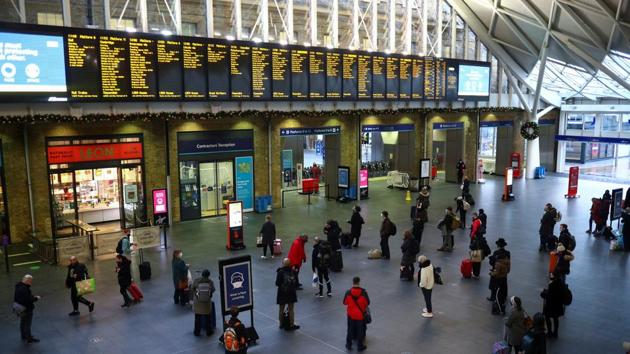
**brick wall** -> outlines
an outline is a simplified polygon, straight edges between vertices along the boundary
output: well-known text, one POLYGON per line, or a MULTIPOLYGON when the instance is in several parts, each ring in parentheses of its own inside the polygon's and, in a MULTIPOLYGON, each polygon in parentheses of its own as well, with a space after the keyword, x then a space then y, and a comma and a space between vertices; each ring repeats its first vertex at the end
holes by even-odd
POLYGON ((2 143, 3 162, 4 168, 6 185, 7 207, 9 214, 9 225, 12 242, 19 242, 23 237, 25 232, 31 229, 31 225, 28 195, 28 186, 27 177, 25 172, 26 166, 24 155, 24 148, 22 127, 18 125, 3 125, 0 130, 0 139, 2 143))

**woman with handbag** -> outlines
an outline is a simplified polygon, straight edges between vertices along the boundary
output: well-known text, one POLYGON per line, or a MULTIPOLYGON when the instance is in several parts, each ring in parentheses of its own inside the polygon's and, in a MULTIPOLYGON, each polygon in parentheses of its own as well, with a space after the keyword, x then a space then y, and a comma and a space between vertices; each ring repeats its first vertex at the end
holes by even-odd
POLYGON ((512 308, 508 317, 506 317, 504 321, 506 329, 506 340, 509 346, 509 353, 512 353, 512 348, 516 354, 518 354, 521 350, 522 340, 527 331, 526 324, 526 318, 530 318, 526 314, 522 306, 521 298, 515 296, 511 296, 510 301, 512 308))
POLYGON ((187 292, 188 290, 188 279, 189 265, 184 262, 182 258, 183 254, 182 250, 176 250, 173 252, 172 265, 172 273, 175 290, 174 293, 174 303, 179 304, 183 306, 187 305, 189 301, 187 292))

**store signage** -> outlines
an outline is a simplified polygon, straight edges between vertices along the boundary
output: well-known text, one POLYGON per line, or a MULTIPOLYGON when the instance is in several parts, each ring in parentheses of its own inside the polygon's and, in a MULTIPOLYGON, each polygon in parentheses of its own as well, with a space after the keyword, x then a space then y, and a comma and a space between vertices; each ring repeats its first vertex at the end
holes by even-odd
POLYGON ((362 132, 366 133, 371 132, 381 132, 404 131, 414 131, 415 129, 414 124, 396 124, 392 125, 362 125, 362 132))
POLYGON ((232 306, 236 306, 241 311, 253 309, 253 289, 251 263, 251 257, 249 255, 227 259, 219 260, 219 271, 221 294, 221 305, 222 315, 228 314, 232 306))
POLYGON ((243 226, 243 206, 241 202, 233 202, 228 204, 228 224, 229 228, 235 228, 243 226))
POLYGON ((630 144, 630 138, 624 138, 602 137, 578 136, 560 135, 556 135, 554 140, 561 141, 569 141, 582 142, 601 143, 624 144, 630 144))
POLYGON ((58 260, 64 260, 68 259, 72 256, 74 256, 81 260, 87 260, 88 257, 90 257, 90 244, 89 240, 87 236, 81 236, 77 237, 66 237, 57 239, 57 254, 58 260))
POLYGON ((167 189, 155 189, 152 191, 153 197, 153 215, 160 214, 166 214, 168 210, 167 203, 167 189))
POLYGON ((148 227, 144 227, 131 229, 130 241, 132 244, 136 244, 139 249, 157 247, 161 245, 161 238, 160 240, 161 231, 160 226, 150 226, 148 227))
POLYGON ((578 187, 579 173, 579 167, 577 166, 572 166, 574 167, 570 167, 569 172, 568 187, 568 191, 565 197, 568 197, 572 198, 577 196, 578 187))
POLYGON ((243 202, 243 207, 244 211, 249 211, 253 210, 254 202, 254 173, 253 171, 254 167, 253 163, 254 163, 252 156, 247 156, 243 157, 235 157, 236 173, 236 199, 243 202))
POLYGON ((98 161, 117 160, 140 159, 143 157, 142 143, 118 143, 104 144, 82 145, 56 146, 49 146, 47 150, 48 164, 54 164, 89 162, 98 161))
POLYGON ((368 186, 368 170, 366 169, 361 169, 360 172, 360 188, 367 188, 368 186))
POLYGON ((433 123, 433 129, 435 130, 454 129, 463 129, 464 127, 464 123, 462 122, 451 122, 449 123, 433 123))
POLYGON ((610 219, 611 221, 619 219, 621 217, 623 200, 623 188, 618 188, 620 189, 616 189, 612 190, 612 203, 611 208, 610 219))
POLYGON ((480 127, 512 127, 513 125, 513 121, 484 121, 480 122, 480 127))
POLYGON ((219 153, 248 151, 252 151, 254 145, 253 130, 229 130, 227 131, 210 131, 188 132, 180 132, 177 137, 178 153, 180 155, 219 153))
POLYGON ((291 136, 312 135, 333 135, 340 134, 341 128, 338 126, 333 126, 331 127, 305 128, 284 128, 280 129, 280 136, 291 136))

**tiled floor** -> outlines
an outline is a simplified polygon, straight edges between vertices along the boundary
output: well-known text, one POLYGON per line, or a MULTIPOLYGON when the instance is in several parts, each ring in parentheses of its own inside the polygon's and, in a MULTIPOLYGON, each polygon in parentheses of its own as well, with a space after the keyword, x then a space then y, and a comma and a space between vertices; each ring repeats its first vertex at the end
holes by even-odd
MULTIPOLYGON (((246 251, 229 253, 224 248, 225 224, 222 218, 181 223, 172 227, 168 250, 150 250, 144 253, 152 265, 153 279, 139 284, 145 294, 145 302, 122 311, 112 260, 87 264, 97 281, 98 292, 90 298, 96 301, 96 311, 90 315, 84 307, 80 317, 70 318, 66 315, 71 309, 68 291, 63 286, 65 268, 44 266, 37 270, 17 269, 0 277, 0 329, 0 353, 221 353, 221 347, 217 343, 218 333, 210 338, 192 336, 193 317, 190 310, 173 305, 169 256, 175 248, 184 249, 184 257, 194 270, 209 268, 216 282, 217 258, 233 255, 251 253, 254 261, 255 325, 261 338, 257 346, 250 348, 250 353, 345 353, 344 343, 346 322, 340 295, 351 285, 352 276, 360 275, 371 297, 374 322, 368 328, 367 353, 438 353, 487 354, 503 332, 502 318, 491 315, 489 303, 484 299, 488 294, 487 264, 483 264, 481 280, 463 280, 459 272, 459 263, 466 253, 467 233, 461 231, 456 234, 456 250, 451 255, 437 252, 440 242, 439 233, 435 226, 446 205, 452 205, 459 188, 454 185, 437 184, 433 190, 429 224, 425 229, 422 252, 444 269, 445 284, 434 289, 435 318, 428 320, 419 316, 423 303, 420 290, 412 283, 401 282, 398 277, 400 235, 409 224, 409 206, 404 200, 404 191, 385 189, 383 181, 370 184, 370 199, 360 202, 366 222, 360 248, 344 252, 345 271, 332 275, 334 295, 332 299, 317 299, 309 287, 300 293, 296 313, 301 330, 291 333, 278 330, 274 280, 280 259, 259 259, 260 251, 254 247, 255 236, 263 219, 262 215, 248 214, 245 226, 248 247, 246 251), (19 342, 18 322, 9 312, 14 283, 28 270, 35 276, 33 291, 44 297, 36 308, 33 331, 42 341, 31 346, 19 342), (378 247, 379 212, 386 208, 398 226, 399 234, 390 241, 392 249, 392 261, 367 260, 368 249, 378 247)), ((523 298, 525 309, 531 314, 541 310, 542 304, 539 294, 546 283, 547 256, 537 253, 538 225, 544 203, 551 202, 559 208, 577 239, 576 257, 568 280, 575 299, 560 324, 560 339, 548 342, 549 353, 621 353, 621 341, 630 339, 630 291, 628 254, 610 253, 606 242, 589 237, 583 232, 587 227, 590 196, 601 196, 603 189, 614 185, 591 181, 580 181, 581 198, 566 201, 563 196, 568 182, 565 178, 548 177, 544 180, 518 180, 515 186, 516 201, 505 203, 500 201, 502 179, 490 177, 486 184, 471 187, 479 208, 483 207, 489 216, 488 237, 492 244, 497 237, 506 237, 512 256, 512 271, 509 277, 509 293, 523 298)), ((274 211, 273 215, 284 241, 285 253, 292 238, 298 233, 319 234, 326 218, 337 218, 345 229, 352 205, 314 198, 310 208, 302 198, 286 204, 292 207, 274 211)), ((310 279, 310 259, 301 277, 307 285, 310 279)), ((307 246, 309 254, 312 241, 307 246)))

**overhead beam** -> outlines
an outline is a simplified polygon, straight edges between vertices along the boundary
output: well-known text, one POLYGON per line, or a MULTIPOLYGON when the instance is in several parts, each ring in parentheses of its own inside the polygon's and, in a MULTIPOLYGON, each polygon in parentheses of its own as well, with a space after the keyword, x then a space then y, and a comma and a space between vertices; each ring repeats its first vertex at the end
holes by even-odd
POLYGON ((605 47, 604 41, 599 36, 573 9, 566 5, 562 3, 558 3, 558 6, 577 24, 580 29, 591 41, 596 47, 603 50, 605 47))
MULTIPOLYGON (((111 13, 110 0, 103 0, 102 6, 103 5, 104 26, 106 30, 112 29, 111 28, 111 13)), ((19 0, 22 2, 25 0, 19 0)))

